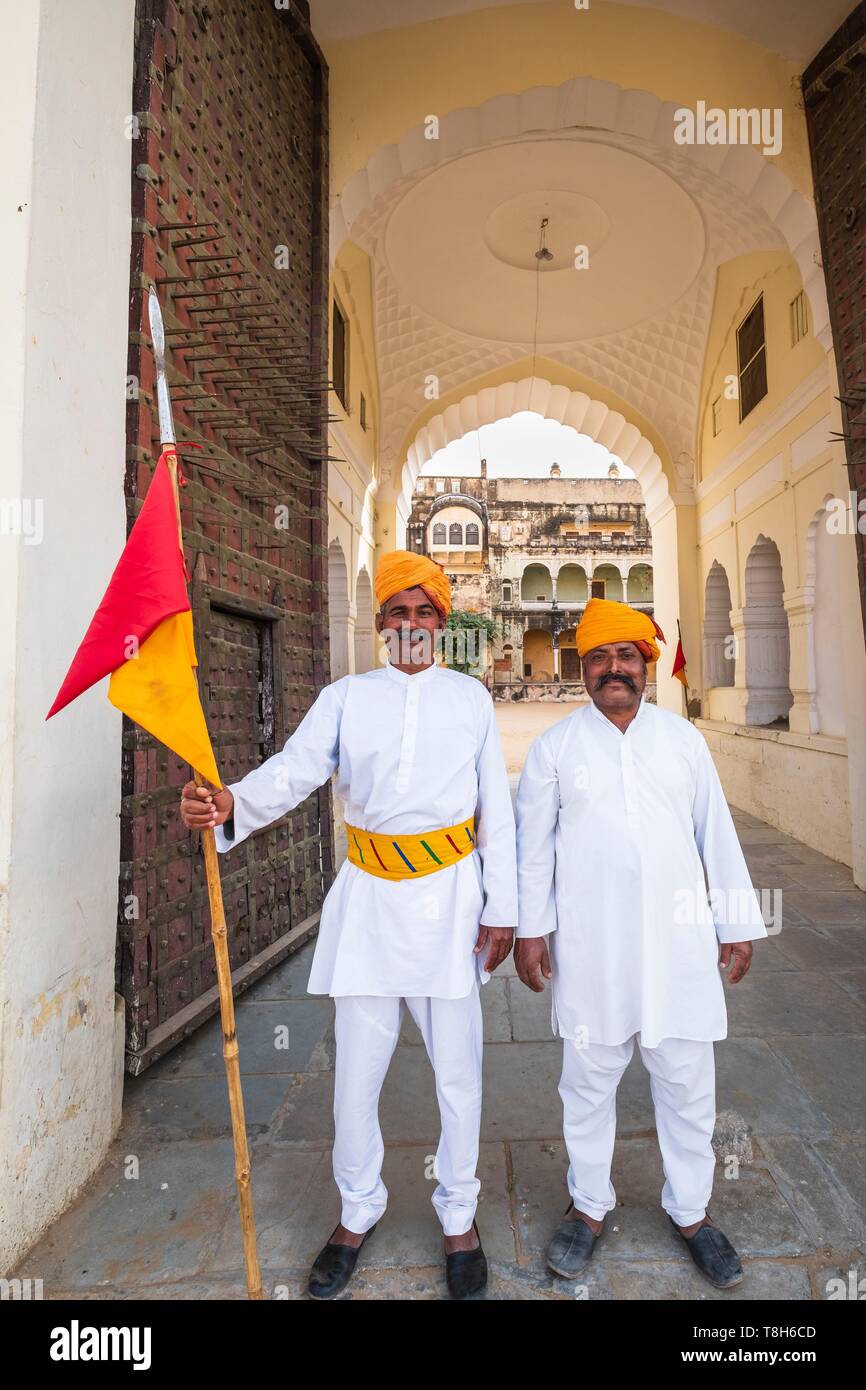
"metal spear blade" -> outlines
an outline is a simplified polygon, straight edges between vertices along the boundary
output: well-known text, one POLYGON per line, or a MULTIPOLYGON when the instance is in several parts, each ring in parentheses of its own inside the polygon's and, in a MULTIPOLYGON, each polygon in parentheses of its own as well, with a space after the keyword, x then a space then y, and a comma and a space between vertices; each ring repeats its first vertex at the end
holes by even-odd
POLYGON ((165 331, 159 302, 155 287, 151 286, 148 297, 148 313, 155 363, 161 446, 173 445, 176 441, 171 404, 166 373, 165 352, 165 331))

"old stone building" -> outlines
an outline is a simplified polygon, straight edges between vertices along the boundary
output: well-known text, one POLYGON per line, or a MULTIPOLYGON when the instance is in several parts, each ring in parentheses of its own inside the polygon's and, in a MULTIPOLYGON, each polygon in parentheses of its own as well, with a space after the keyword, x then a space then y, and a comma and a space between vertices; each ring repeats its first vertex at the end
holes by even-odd
MULTIPOLYGON (((0 1166, 0 1269, 6 1269, 74 1199, 108 1155, 133 1083, 153 1085, 150 1063, 216 1009, 201 853, 174 813, 187 769, 128 726, 96 687, 55 721, 44 717, 126 539, 159 451, 145 294, 155 284, 164 310, 178 437, 205 447, 184 454, 183 514, 205 711, 226 777, 240 775, 291 734, 325 682, 375 664, 373 581, 378 558, 396 545, 426 545, 454 577, 458 602, 496 617, 498 693, 559 694, 580 673, 568 637, 589 592, 650 603, 669 640, 659 661, 658 706, 682 714, 682 691, 670 673, 679 622, 702 731, 732 805, 833 861, 866 888, 866 521, 864 116, 866 3, 769 0, 750 6, 676 0, 519 0, 209 0, 34 0, 7 7, 6 200, 0 211, 4 448, 0 569, 5 599, 0 690, 0 1166), (447 444, 525 411, 571 427, 620 459, 633 480, 435 479, 424 472, 447 444), (39 508, 39 535, 20 522, 39 508)), ((321 788, 223 874, 236 994, 313 932, 335 861, 330 792, 321 788)), ((824 968, 836 950, 820 929, 802 949, 824 968)), ((848 1037, 826 1054, 828 1071, 856 1057, 848 1037)), ((811 898, 826 920, 830 895, 816 877, 811 898)), ((764 1093, 782 1092, 792 1057, 764 1093)), ((843 1028, 847 1013, 814 985, 843 1028)))
MULTIPOLYGON (((499 698, 573 698, 583 690, 574 633, 589 596, 626 601, 653 613, 652 545, 640 484, 612 463, 607 478, 566 477, 554 463, 547 478, 495 477, 482 459, 480 477, 419 476, 407 532, 411 549, 430 555, 442 564, 452 583, 455 608, 485 613, 497 621, 496 635, 482 668, 499 698)), ((655 679, 654 665, 649 672, 651 684, 655 679)))

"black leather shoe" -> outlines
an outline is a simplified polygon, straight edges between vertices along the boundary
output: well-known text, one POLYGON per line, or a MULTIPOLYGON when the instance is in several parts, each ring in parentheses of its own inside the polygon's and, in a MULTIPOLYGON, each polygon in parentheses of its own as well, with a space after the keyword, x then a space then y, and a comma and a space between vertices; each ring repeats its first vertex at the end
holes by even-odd
POLYGON ((593 1252, 596 1243, 600 1236, 596 1236, 586 1222, 580 1218, 569 1220, 564 1219, 573 1206, 571 1201, 558 1227, 551 1240, 546 1253, 546 1261, 550 1269, 559 1276, 569 1279, 574 1278, 587 1264, 593 1252))
POLYGON ((486 1259, 481 1244, 477 1224, 473 1220, 473 1227, 480 1243, 474 1250, 446 1253, 446 1281, 449 1294, 452 1300, 476 1300, 482 1298, 486 1289, 488 1272, 486 1259))
POLYGON ((311 1298, 322 1300, 333 1299, 346 1287, 354 1271, 360 1251, 375 1229, 376 1224, 364 1234, 364 1239, 357 1248, 343 1243, 329 1242, 323 1247, 313 1264, 308 1283, 308 1293, 311 1298))
POLYGON ((705 1224, 692 1237, 686 1237, 673 1220, 669 1218, 674 1228, 684 1241, 698 1270, 717 1288, 725 1289, 739 1284, 743 1278, 743 1271, 738 1254, 728 1238, 715 1225, 705 1224))

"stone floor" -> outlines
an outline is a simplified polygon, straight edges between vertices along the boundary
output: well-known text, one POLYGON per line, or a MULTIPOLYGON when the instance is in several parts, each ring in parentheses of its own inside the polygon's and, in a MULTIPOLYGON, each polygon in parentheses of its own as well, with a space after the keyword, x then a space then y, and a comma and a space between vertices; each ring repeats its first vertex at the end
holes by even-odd
MULTIPOLYGON (((719 1120, 748 1159, 731 1178, 719 1161, 712 1212, 745 1257, 746 1280, 730 1294, 719 1294, 697 1276, 658 1204, 662 1179, 646 1076, 636 1055, 620 1086, 614 1179, 619 1203, 582 1285, 564 1283, 547 1273, 541 1252, 567 1200, 557 1085, 561 1046, 550 1037, 548 998, 530 994, 515 977, 511 960, 483 990, 487 1044, 479 1222, 491 1269, 489 1296, 498 1299, 825 1299, 830 1278, 863 1277, 866 1240, 866 896, 855 889, 848 870, 743 813, 735 815, 757 887, 783 890, 784 929, 757 947, 751 975, 729 993, 730 1038, 716 1046, 719 1120)), ((220 1031, 214 1020, 142 1077, 127 1080, 123 1127, 100 1173, 20 1265, 18 1275, 43 1278, 45 1297, 188 1299, 245 1297, 220 1031), (138 1177, 124 1176, 135 1160, 138 1177)), ((330 1164, 333 1045, 332 1002, 304 993, 312 950, 310 944, 239 999, 237 1015, 260 1256, 267 1297, 301 1297, 308 1266, 338 1218, 330 1164), (286 1025, 289 1050, 274 1044, 286 1025)), ((436 1299, 444 1296, 441 1238, 430 1200, 429 1161, 439 1134, 432 1077, 418 1033, 408 1020, 383 1092, 382 1112, 390 1206, 346 1295, 358 1299, 436 1299)))

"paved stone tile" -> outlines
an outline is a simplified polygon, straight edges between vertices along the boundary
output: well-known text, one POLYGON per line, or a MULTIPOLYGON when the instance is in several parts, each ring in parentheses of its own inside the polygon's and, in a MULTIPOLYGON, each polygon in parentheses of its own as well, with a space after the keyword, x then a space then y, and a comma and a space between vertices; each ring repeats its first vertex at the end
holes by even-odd
MULTIPOLYGON (((243 999, 235 1012, 241 1073, 244 1077, 255 1074, 288 1073, 332 1069, 334 1052, 333 1023, 334 1007, 331 999, 309 997, 274 1000, 243 999)), ((160 1079, 225 1074, 221 1025, 215 1017, 197 1031, 181 1049, 177 1049, 155 1064, 150 1077, 160 1079)))
MULTIPOLYGON (((62 1301, 105 1301, 116 1302, 205 1301, 220 1300, 247 1301, 244 1269, 240 1268, 229 1275, 212 1279, 191 1278, 187 1277, 175 1282, 158 1282, 134 1285, 111 1284, 90 1288, 70 1288, 45 1291, 45 1298, 62 1301)), ((265 1297, 270 1298, 273 1292, 263 1281, 265 1297)))
MULTIPOLYGON (((593 1263, 605 1264, 626 1260, 658 1260, 691 1262, 688 1252, 659 1203, 664 1180, 660 1153, 655 1139, 617 1139, 611 1176, 618 1204, 607 1216, 605 1233, 593 1255, 593 1263)), ((743 1256, 768 1255, 793 1257, 811 1253, 814 1243, 765 1170, 742 1164, 736 1180, 725 1180, 723 1166, 718 1165, 710 1209, 715 1221, 728 1235, 743 1256)), ((517 1224, 521 1252, 534 1261, 541 1261, 551 1235, 569 1202, 565 1183, 568 1160, 563 1143, 511 1144, 517 1224)))
POLYGON ((805 926, 801 926, 780 932, 778 939, 779 949, 790 962, 802 970, 823 970, 835 972, 839 970, 856 967, 866 967, 866 933, 859 926, 845 927, 835 927, 832 931, 805 926))
POLYGON ((551 988, 549 982, 542 993, 534 993, 517 978, 508 984, 513 1033, 516 1041, 547 1041, 554 1037, 551 1027, 551 988))
POLYGON ((806 1301, 812 1298, 807 1269, 770 1260, 743 1259, 744 1279, 740 1284, 729 1290, 717 1290, 697 1272, 693 1264, 672 1264, 661 1261, 612 1265, 606 1271, 614 1298, 621 1300, 659 1301, 673 1300, 734 1302, 747 1301, 806 1301))
MULTIPOLYGON (((507 1042, 511 1040, 511 1027, 508 1008, 507 993, 507 980, 499 977, 499 971, 480 989, 484 1027, 484 1042, 507 1042)), ((408 1009, 404 1005, 400 1041, 408 1045, 423 1047, 423 1040, 419 1030, 408 1009)))
POLYGON ((780 949, 780 942, 783 932, 755 940, 750 975, 767 971, 791 971, 797 968, 794 964, 780 949))
MULTIPOLYGON (((128 1082, 125 1096, 123 1134, 130 1143, 144 1147, 183 1138, 200 1139, 221 1137, 232 1132, 225 1074, 163 1080, 145 1075, 128 1082)), ((255 1075, 244 1078, 243 1093, 245 1119, 248 1133, 251 1137, 265 1133, 295 1081, 291 1075, 255 1075)))
POLYGON ((754 846, 767 845, 789 846, 793 848, 799 848, 799 842, 792 837, 783 832, 763 823, 758 822, 755 826, 743 825, 737 826, 738 837, 743 848, 754 846))
POLYGON ((789 866, 802 867, 802 862, 794 848, 789 845, 766 844, 762 841, 758 844, 745 844, 741 846, 750 869, 755 866, 759 869, 772 869, 778 864, 787 871, 789 866))
MULTIPOLYGON (((333 1179, 330 1151, 316 1152, 283 1149, 255 1155, 253 1163, 254 1195, 260 1262, 270 1277, 289 1277, 298 1270, 306 1271, 340 1219, 339 1193, 333 1179)), ((382 1177, 388 1192, 388 1209, 364 1248, 364 1263, 367 1270, 434 1266, 443 1263, 442 1230, 431 1201, 436 1179, 432 1175, 432 1152, 423 1146, 386 1146, 382 1177)), ((508 1263, 514 1260, 515 1253, 508 1198, 505 1155, 502 1145, 481 1145, 478 1173, 482 1186, 477 1219, 487 1257, 508 1263)), ((206 1264, 207 1274, 241 1267, 243 1256, 240 1227, 234 1212, 224 1221, 216 1251, 206 1264)))
POLYGON ((779 866, 776 861, 755 861, 747 858, 747 864, 754 888, 759 894, 763 892, 769 893, 794 889, 797 890, 803 886, 787 872, 787 866, 779 866))
MULTIPOLYGON (((561 1109, 557 1088, 561 1065, 561 1045, 552 1039, 549 1044, 533 1043, 490 1044, 485 1048, 482 1138, 486 1140, 554 1134, 561 1132, 561 1109)), ((434 1144, 438 1139, 440 1124, 432 1070, 423 1047, 402 1044, 396 1049, 380 1100, 380 1122, 386 1144, 434 1144)), ((332 1117, 333 1078, 323 1073, 296 1077, 271 1135, 275 1142, 313 1144, 333 1134, 332 1117)))
POLYGON ((866 925, 866 895, 858 891, 813 891, 803 890, 789 890, 785 895, 785 916, 790 907, 811 924, 851 924, 866 925))
MULTIPOLYGON (((339 1220, 339 1196, 333 1179, 330 1147, 318 1150, 274 1149, 269 1146, 256 1146, 251 1155, 251 1176, 260 1265, 271 1279, 287 1279, 293 1272, 306 1271, 339 1220)), ((214 1247, 202 1268, 208 1276, 243 1267, 243 1249, 237 1205, 222 1220, 214 1247)))
POLYGON ((866 1003, 866 968, 862 969, 840 969, 834 972, 834 979, 855 998, 862 1003, 866 1003))
POLYGON ((482 1138, 489 1140, 505 1140, 515 1138, 555 1135, 561 1132, 562 1119, 561 1104, 557 1088, 562 1064, 561 1041, 552 1039, 548 1042, 498 1044, 485 1048, 484 1095, 482 1138))
POLYGON ((844 1190, 852 1204, 857 1225, 857 1242, 863 1246, 866 1241, 866 1139, 858 1137, 832 1138, 815 1141, 814 1148, 826 1165, 833 1178, 844 1190))
POLYGON ((823 1264, 814 1273, 812 1282, 815 1297, 822 1300, 847 1302, 862 1301, 866 1292, 866 1261, 861 1257, 856 1255, 845 1264, 823 1264))
POLYGON ((827 975, 814 971, 775 972, 766 971, 749 974, 737 984, 726 989, 730 1037, 765 1037, 787 1035, 851 1034, 866 1032, 866 1010, 827 975))
POLYGON ((202 1266, 231 1205, 236 1202, 232 1141, 176 1142, 138 1155, 138 1177, 129 1177, 131 1148, 115 1143, 108 1159, 75 1204, 31 1251, 20 1266, 21 1276, 42 1277, 46 1298, 57 1296, 54 1290, 120 1285, 127 1289, 194 1275, 202 1266))
POLYGON ((508 956, 497 969, 493 978, 512 978, 516 977, 516 971, 513 948, 511 952, 508 956))
POLYGON ((816 1245, 846 1249, 862 1242, 866 1236, 866 1169, 863 1143, 839 1145, 836 1140, 819 1140, 809 1144, 793 1135, 761 1139, 760 1146, 772 1177, 816 1245))
POLYGON ((291 1078, 291 1084, 285 1094, 278 1114, 274 1116, 268 1137, 270 1143, 318 1149, 324 1142, 330 1148, 334 1136, 333 1113, 334 1073, 319 1072, 304 1074, 291 1078))
MULTIPOLYGON (((783 1057, 795 1076, 802 1090, 826 1116, 833 1129, 842 1133, 866 1132, 866 1110, 863 1103, 864 1081, 866 1074, 866 1038, 779 1038, 772 1041, 773 1050, 778 1056, 783 1057)), ((763 1127, 764 1132, 772 1132, 763 1127)))
POLYGON ((803 861, 799 857, 796 863, 786 867, 785 872, 802 886, 811 891, 821 890, 840 891, 855 891, 850 868, 834 861, 820 862, 803 861))
POLYGON ((323 996, 311 996, 307 994, 307 984, 312 964, 315 943, 313 939, 291 954, 277 967, 252 986, 247 997, 258 1000, 289 998, 323 998, 323 996))
MULTIPOLYGON (((829 1132, 828 1122, 813 1099, 804 1091, 787 1059, 775 1053, 786 1044, 784 1039, 777 1049, 761 1039, 728 1039, 715 1044, 717 1111, 732 1110, 741 1115, 753 1133, 760 1135, 793 1134, 824 1136, 829 1132)), ((841 1045, 833 1039, 833 1047, 841 1045)))

